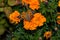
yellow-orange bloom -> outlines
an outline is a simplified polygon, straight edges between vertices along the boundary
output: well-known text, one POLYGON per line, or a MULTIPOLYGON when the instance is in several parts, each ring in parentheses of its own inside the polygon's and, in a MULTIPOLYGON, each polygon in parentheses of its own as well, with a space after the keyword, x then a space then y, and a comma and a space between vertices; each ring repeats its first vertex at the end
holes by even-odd
POLYGON ((32 22, 31 21, 33 15, 31 11, 31 10, 26 11, 28 12, 22 12, 22 17, 24 20, 24 28, 27 30, 35 30, 37 26, 37 25, 32 22))
POLYGON ((58 1, 58 5, 60 8, 60 0, 58 1))
POLYGON ((46 18, 42 15, 40 13, 36 13, 32 16, 34 17, 29 21, 28 20, 24 20, 24 28, 27 30, 34 30, 39 26, 43 26, 43 23, 46 22, 46 18))
POLYGON ((52 32, 50 31, 48 31, 44 33, 44 37, 47 39, 51 37, 52 36, 52 32))
POLYGON ((34 9, 38 10, 40 6, 38 5, 40 5, 38 0, 33 0, 28 4, 30 4, 29 7, 30 8, 33 10, 36 10, 34 9))
POLYGON ((57 16, 57 23, 60 24, 60 16, 57 16))
POLYGON ((37 25, 32 22, 30 22, 26 20, 24 20, 24 28, 27 30, 36 30, 36 29, 38 25, 37 25))
POLYGON ((39 26, 43 26, 43 23, 46 22, 46 18, 40 13, 35 13, 34 15, 34 19, 33 17, 32 22, 38 25, 39 26))
POLYGON ((34 9, 38 10, 39 9, 39 5, 40 5, 38 0, 22 0, 22 4, 24 5, 24 3, 27 4, 29 4, 29 8, 31 8, 32 10, 36 10, 34 9))
POLYGON ((57 19, 60 19, 60 16, 57 16, 57 19))
POLYGON ((57 22, 60 26, 60 20, 57 20, 57 22))
POLYGON ((20 17, 20 13, 17 11, 15 11, 9 15, 9 19, 11 23, 19 24, 18 23, 20 22, 20 18, 18 17, 20 17))

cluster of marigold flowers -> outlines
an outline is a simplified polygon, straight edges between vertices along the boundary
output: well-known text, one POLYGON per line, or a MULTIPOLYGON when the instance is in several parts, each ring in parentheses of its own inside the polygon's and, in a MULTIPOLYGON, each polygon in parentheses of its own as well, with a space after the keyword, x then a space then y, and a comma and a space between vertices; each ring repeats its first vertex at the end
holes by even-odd
MULTIPOLYGON (((45 16, 40 13, 32 13, 32 11, 22 12, 21 15, 18 11, 14 11, 14 12, 10 14, 9 18, 11 23, 12 23, 18 24, 22 18, 23 20, 24 27, 22 28, 25 28, 27 30, 35 30, 38 26, 41 27, 39 26, 43 26, 44 22, 46 22, 46 18, 44 17, 45 16), (20 17, 21 17, 21 18, 20 19, 20 17)), ((26 6, 30 6, 28 7, 33 10, 38 10, 40 8, 40 4, 39 0, 21 0, 22 4, 26 6)), ((42 2, 43 0, 40 1, 42 2)))
MULTIPOLYGON (((17 11, 12 12, 9 17, 10 22, 13 23, 18 24, 23 18, 23 28, 27 30, 36 30, 38 26, 39 27, 43 26, 46 21, 46 17, 43 15, 41 14, 43 13, 33 13, 31 12, 33 11, 29 10, 26 12, 22 12, 21 14, 17 11)), ((31 0, 22 0, 22 4, 25 5, 27 5, 28 6, 29 4, 29 8, 31 8, 32 10, 36 10, 34 9, 38 10, 40 8, 40 4, 39 0, 33 0, 35 1, 31 0)), ((50 38, 52 36, 52 32, 50 31, 48 31, 44 33, 44 37, 46 37, 46 39, 50 38)), ((58 14, 57 18, 57 22, 60 26, 60 12, 56 13, 58 14)), ((60 8, 60 1, 58 1, 58 5, 60 8)), ((48 0, 41 0, 41 2, 46 1, 48 0)))
POLYGON ((26 12, 22 12, 22 13, 21 15, 18 11, 14 11, 14 12, 10 14, 9 19, 11 23, 12 23, 18 24, 22 18, 23 20, 23 24, 24 24, 23 28, 25 28, 27 30, 35 30, 38 26, 40 26, 38 27, 43 26, 44 22, 46 22, 46 18, 44 17, 45 16, 40 13, 34 13, 34 14, 30 11, 29 10, 26 12))
MULTIPOLYGON (((33 13, 29 10, 26 12, 22 12, 22 14, 21 14, 17 11, 12 12, 9 17, 10 22, 13 23, 18 24, 21 20, 22 18, 23 20, 23 24, 24 24, 23 28, 25 28, 27 30, 36 30, 37 27, 40 27, 44 25, 44 22, 46 22, 46 18, 44 17, 45 16, 40 13, 36 13, 32 14, 33 13)), ((50 31, 48 31, 44 33, 44 37, 47 39, 51 37, 52 36, 52 32, 50 31)))
MULTIPOLYGON (((24 27, 26 30, 35 30, 38 26, 40 27, 40 26, 43 26, 44 22, 46 22, 46 18, 44 17, 44 15, 42 15, 41 13, 33 13, 31 11, 27 11, 27 12, 22 12, 22 15, 18 11, 14 11, 13 13, 10 14, 9 19, 10 19, 11 23, 15 23, 18 24, 20 21, 21 19, 24 19, 23 25, 24 24, 24 27), (22 17, 20 18, 20 17, 22 17)), ((37 0, 32 1, 32 0, 22 0, 22 2, 23 4, 29 4, 30 5, 30 4, 33 5, 34 4, 35 6, 34 6, 34 9, 31 10, 35 10, 36 8, 35 8, 37 4, 39 5, 39 1, 37 0), (35 2, 36 2, 36 3, 35 2), (34 3, 35 3, 35 4, 34 3)), ((59 14, 59 16, 57 16, 57 18, 58 20, 57 21, 58 24, 60 24, 60 13, 58 13, 59 14)), ((58 7, 60 5, 60 1, 58 1, 58 7)), ((39 7, 37 7, 37 10, 39 7)), ((41 0, 42 1, 42 0, 41 0)), ((44 0, 43 0, 44 1, 44 0)))

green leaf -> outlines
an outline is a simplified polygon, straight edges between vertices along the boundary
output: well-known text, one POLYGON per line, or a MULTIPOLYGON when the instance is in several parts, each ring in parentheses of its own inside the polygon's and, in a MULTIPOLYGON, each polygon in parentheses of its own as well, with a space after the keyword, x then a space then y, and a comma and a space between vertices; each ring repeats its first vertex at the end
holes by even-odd
POLYGON ((0 12, 3 12, 3 8, 0 8, 0 12))
POLYGON ((0 26, 0 35, 1 35, 5 32, 5 28, 1 25, 0 26))
POLYGON ((1 25, 5 23, 5 20, 3 18, 0 22, 1 25))
POLYGON ((8 0, 8 5, 12 6, 16 5, 16 0, 8 0))

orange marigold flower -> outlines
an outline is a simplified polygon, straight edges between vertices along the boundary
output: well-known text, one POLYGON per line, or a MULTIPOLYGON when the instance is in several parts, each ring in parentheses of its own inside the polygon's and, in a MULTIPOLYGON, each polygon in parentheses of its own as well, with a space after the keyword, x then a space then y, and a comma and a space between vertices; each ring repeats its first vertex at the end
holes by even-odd
POLYGON ((28 12, 24 12, 22 13, 22 17, 24 20, 24 28, 27 30, 35 30, 37 26, 37 25, 32 22, 31 21, 31 20, 33 16, 32 12, 31 11, 31 10, 26 11, 28 12))
POLYGON ((28 20, 24 20, 24 28, 27 30, 34 30, 39 26, 43 26, 43 23, 46 22, 46 18, 42 15, 40 13, 36 13, 32 16, 34 17, 29 21, 28 20))
POLYGON ((60 20, 57 20, 57 22, 60 26, 60 20))
POLYGON ((38 25, 37 25, 32 22, 30 22, 26 20, 24 20, 24 28, 27 30, 35 30, 38 25))
POLYGON ((38 10, 39 9, 39 5, 40 5, 38 0, 34 0, 29 3, 30 4, 29 6, 32 10, 36 10, 34 9, 38 10))
POLYGON ((58 19, 60 19, 60 16, 57 16, 58 19))
POLYGON ((18 17, 20 17, 20 13, 17 11, 15 11, 9 15, 9 19, 11 23, 19 24, 17 23, 20 22, 20 18, 18 17))
POLYGON ((43 26, 43 23, 46 22, 46 18, 40 13, 35 13, 34 15, 34 19, 33 17, 32 22, 33 22, 39 26, 43 26))
POLYGON ((57 16, 57 23, 60 24, 60 16, 57 16))
POLYGON ((47 39, 51 37, 52 36, 52 32, 50 31, 48 31, 44 33, 44 37, 47 39))
POLYGON ((30 4, 29 7, 30 8, 33 10, 36 10, 34 9, 38 10, 39 9, 39 5, 30 4))
POLYGON ((57 16, 57 23, 60 24, 60 16, 57 16))
POLYGON ((27 4, 29 4, 29 8, 31 8, 32 10, 36 10, 34 9, 38 10, 39 9, 39 5, 40 5, 38 0, 22 0, 22 4, 24 5, 24 3, 27 4))
POLYGON ((60 0, 58 1, 58 5, 60 8, 60 0))

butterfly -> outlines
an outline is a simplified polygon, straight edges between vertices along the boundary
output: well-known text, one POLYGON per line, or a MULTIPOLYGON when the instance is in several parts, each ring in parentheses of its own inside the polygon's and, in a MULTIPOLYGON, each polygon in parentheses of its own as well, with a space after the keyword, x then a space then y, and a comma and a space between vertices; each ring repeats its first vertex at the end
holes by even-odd
POLYGON ((21 17, 26 20, 30 21, 32 19, 33 15, 33 12, 32 14, 31 10, 26 11, 28 12, 22 12, 22 16, 21 17))

